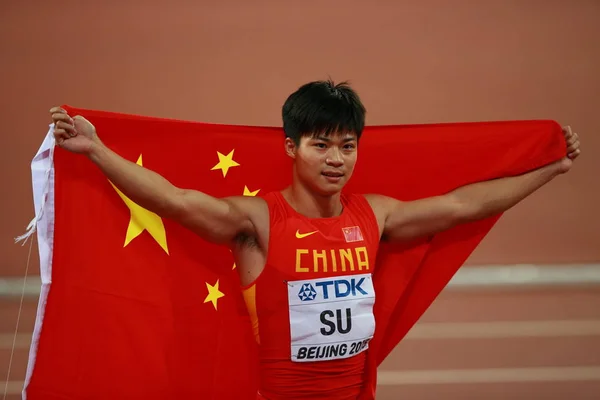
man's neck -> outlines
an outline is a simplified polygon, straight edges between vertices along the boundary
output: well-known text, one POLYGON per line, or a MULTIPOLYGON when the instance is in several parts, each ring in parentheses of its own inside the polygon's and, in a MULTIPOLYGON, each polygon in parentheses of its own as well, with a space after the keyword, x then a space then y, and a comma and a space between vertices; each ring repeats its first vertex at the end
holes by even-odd
POLYGON ((309 218, 326 218, 339 216, 342 212, 343 208, 340 198, 342 194, 338 193, 333 195, 323 196, 313 193, 296 181, 290 186, 282 191, 284 197, 292 207, 299 213, 309 218))

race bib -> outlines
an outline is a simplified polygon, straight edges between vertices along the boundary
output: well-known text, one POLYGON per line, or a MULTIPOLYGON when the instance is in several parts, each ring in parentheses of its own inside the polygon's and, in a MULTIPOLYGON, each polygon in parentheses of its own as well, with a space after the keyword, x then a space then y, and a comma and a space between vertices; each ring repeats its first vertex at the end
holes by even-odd
POLYGON ((295 362, 313 362, 349 358, 366 350, 375 330, 375 321, 373 313, 375 295, 371 273, 366 274, 342 276, 288 282, 288 293, 291 339, 291 360, 295 362))

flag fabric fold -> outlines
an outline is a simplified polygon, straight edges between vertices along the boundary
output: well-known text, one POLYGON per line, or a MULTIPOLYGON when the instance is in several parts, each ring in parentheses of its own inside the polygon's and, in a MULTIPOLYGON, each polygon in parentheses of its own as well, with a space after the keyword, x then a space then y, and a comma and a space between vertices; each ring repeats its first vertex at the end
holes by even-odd
MULTIPOLYGON (((51 128, 32 164, 37 233, 43 284, 23 396, 28 399, 255 399, 257 386, 256 345, 230 250, 204 241, 182 227, 135 204, 109 182, 89 160, 54 147, 51 128)), ((406 201, 444 193, 465 184, 523 173, 564 157, 565 147, 560 127, 555 121, 513 121, 501 122, 385 126, 367 127, 360 142, 357 169, 346 190, 350 192, 379 193, 406 201)), ((71 115, 83 115, 95 125, 103 142, 124 158, 155 171, 177 186, 200 190, 214 196, 258 196, 283 188, 291 182, 291 161, 285 156, 281 128, 207 124, 65 107, 71 115)), ((426 240, 400 245, 382 244, 374 274, 377 297, 375 306, 376 332, 369 351, 371 391, 376 386, 376 369, 425 311, 501 216, 453 228, 426 240)))

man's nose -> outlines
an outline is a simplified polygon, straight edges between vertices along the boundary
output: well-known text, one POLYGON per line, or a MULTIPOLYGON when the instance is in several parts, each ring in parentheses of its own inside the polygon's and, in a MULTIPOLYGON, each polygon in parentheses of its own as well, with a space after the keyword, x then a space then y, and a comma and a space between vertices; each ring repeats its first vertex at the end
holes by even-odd
POLYGON ((339 167, 343 165, 343 160, 340 152, 337 148, 333 147, 328 154, 326 160, 326 164, 331 166, 334 167, 339 167))

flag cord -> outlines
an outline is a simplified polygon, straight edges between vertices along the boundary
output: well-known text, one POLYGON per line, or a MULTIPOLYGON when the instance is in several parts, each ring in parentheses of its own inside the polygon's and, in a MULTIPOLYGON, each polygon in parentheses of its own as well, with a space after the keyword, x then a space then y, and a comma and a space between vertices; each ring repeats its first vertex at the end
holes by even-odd
POLYGON ((21 293, 20 304, 17 317, 16 326, 13 338, 13 342, 10 355, 7 374, 4 393, 3 400, 6 400, 8 389, 11 370, 14 351, 16 346, 16 342, 22 310, 25 291, 28 272, 33 245, 33 240, 31 240, 28 254, 23 285, 21 293))

